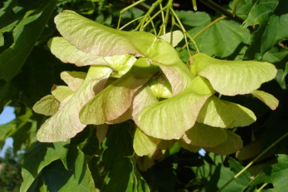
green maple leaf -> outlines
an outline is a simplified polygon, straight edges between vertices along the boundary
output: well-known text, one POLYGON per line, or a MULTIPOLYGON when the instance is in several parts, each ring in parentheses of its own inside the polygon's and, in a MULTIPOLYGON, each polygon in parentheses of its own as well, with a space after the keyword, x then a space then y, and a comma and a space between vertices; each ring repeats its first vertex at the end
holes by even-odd
POLYGON ((283 192, 287 190, 288 186, 287 180, 288 178, 288 156, 286 155, 278 155, 278 163, 273 165, 263 166, 263 171, 258 175, 256 177, 250 184, 250 186, 252 186, 265 183, 272 183, 274 187, 273 192, 283 192))

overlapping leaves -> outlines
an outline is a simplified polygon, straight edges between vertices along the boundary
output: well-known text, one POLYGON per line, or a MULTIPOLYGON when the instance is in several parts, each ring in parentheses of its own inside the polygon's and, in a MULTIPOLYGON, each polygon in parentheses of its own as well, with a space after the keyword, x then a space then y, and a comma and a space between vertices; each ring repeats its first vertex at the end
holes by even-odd
POLYGON ((143 32, 131 32, 119 31, 94 22, 83 17, 71 11, 64 11, 55 18, 55 22, 58 29, 61 34, 68 42, 79 50, 92 55, 105 57, 110 56, 128 54, 147 57, 157 64, 166 68, 163 70, 172 86, 174 94, 178 93, 184 89, 189 83, 193 77, 182 63, 175 49, 167 42, 165 40, 159 39, 155 36, 151 34, 143 32), (73 27, 71 27, 71 23, 73 23, 73 27))
MULTIPOLYGON (((49 44, 51 50, 61 61, 75 64, 79 66, 92 65, 87 75, 78 73, 67 72, 60 75, 69 87, 58 86, 52 91, 52 95, 36 104, 34 108, 43 114, 52 114, 54 115, 43 124, 38 133, 38 140, 47 142, 56 141, 65 141, 84 129, 87 124, 100 125, 106 123, 119 123, 132 118, 137 125, 134 141, 134 149, 139 156, 147 155, 151 156, 156 152, 161 139, 169 140, 182 138, 186 144, 196 147, 203 147, 207 150, 222 154, 229 154, 239 150, 242 146, 241 138, 231 132, 218 128, 229 128, 247 126, 254 122, 256 118, 253 112, 240 105, 221 100, 212 95, 218 92, 224 95, 250 94, 257 89, 264 83, 274 78, 276 73, 275 67, 268 63, 235 61, 223 61, 215 59, 203 54, 196 54, 193 58, 191 73, 182 62, 174 48, 167 42, 171 41, 174 46, 180 41, 181 35, 177 33, 168 34, 162 37, 167 41, 158 39, 151 34, 142 32, 127 32, 115 30, 89 20, 71 11, 64 11, 55 18, 56 26, 63 37, 53 38, 49 44), (109 84, 105 85, 111 74, 112 70, 117 72, 119 79, 109 84), (44 107, 54 102, 55 107, 43 112, 44 107), (198 135, 204 131, 209 133, 206 139, 198 135), (143 142, 151 143, 145 150, 143 142), (146 58, 136 59, 130 54, 146 58), (155 98, 169 98, 160 102, 155 98), (209 137, 216 134, 218 140, 209 137), (157 69, 154 64, 158 65, 161 70, 157 69), (53 114, 58 106, 59 111, 53 114), (177 34, 173 42, 173 34, 177 34), (161 76, 162 71, 165 76, 161 76)), ((264 102, 269 104, 275 102, 275 98, 265 96, 264 102)))
POLYGON ((137 60, 131 70, 121 78, 117 80, 111 84, 102 91, 94 98, 85 105, 82 109, 80 113, 80 117, 81 121, 85 124, 93 124, 97 125, 102 124, 106 122, 112 121, 116 119, 126 112, 130 107, 132 103, 134 96, 138 89, 146 83, 150 79, 157 69, 157 68, 149 66, 149 64, 147 60, 143 58, 137 60))
MULTIPOLYGON (((79 67, 93 64, 88 73, 71 71, 61 73, 61 78, 68 86, 53 86, 51 94, 45 97, 34 105, 34 111, 50 117, 41 127, 38 133, 38 140, 46 142, 65 141, 80 133, 89 124, 103 124, 98 127, 97 136, 104 147, 103 161, 105 172, 104 191, 149 191, 147 184, 137 170, 136 163, 144 170, 153 165, 155 159, 176 153, 182 147, 195 152, 201 147, 208 151, 224 155, 234 153, 242 147, 243 143, 240 137, 225 128, 242 127, 248 126, 256 120, 254 113, 241 105, 220 99, 222 94, 229 96, 251 94, 262 101, 274 111, 278 105, 278 100, 273 96, 265 92, 257 90, 262 84, 273 79, 277 73, 272 64, 247 61, 222 61, 197 53, 192 59, 192 72, 183 64, 173 46, 177 45, 184 35, 180 32, 169 33, 159 38, 151 34, 143 32, 127 32, 115 30, 88 20, 71 11, 65 11, 56 17, 56 24, 62 37, 54 37, 48 45, 52 53, 64 63, 72 63, 79 67), (107 124, 117 124, 130 119, 134 120, 126 124, 110 126, 107 134, 107 124), (131 135, 134 135, 133 144, 136 157, 133 153, 131 135), (138 66, 142 61, 146 66, 138 66)), ((30 187, 37 192, 39 186, 51 191, 78 190, 90 191, 95 189, 87 163, 90 158, 85 159, 84 154, 73 146, 69 150, 71 154, 67 156, 66 146, 60 146, 45 144, 26 156, 26 163, 23 170, 25 181, 23 191, 30 187), (65 156, 69 157, 69 162, 65 163, 65 156), (65 181, 68 187, 61 188, 65 181), (56 159, 61 159, 65 166, 60 162, 56 159)), ((215 24, 196 38, 200 50, 209 55, 232 58, 247 39, 249 31, 234 21, 223 20, 215 24)), ((286 22, 286 17, 280 17, 286 6, 280 6, 275 10, 271 7, 257 6, 265 1, 257 0, 249 15, 243 4, 247 2, 247 7, 252 6, 252 1, 241 1, 235 13, 247 19, 248 25, 267 24, 267 29, 260 30, 264 44, 259 47, 263 53, 287 38, 286 28, 279 30, 286 22), (271 9, 268 14, 264 13, 264 17, 259 19, 258 15, 267 9, 271 9)), ((21 40, 21 30, 28 24, 36 26, 40 17, 43 22, 38 31, 28 35, 35 35, 34 41, 29 42, 29 49, 23 51, 22 57, 14 58, 19 64, 11 76, 2 72, 6 80, 10 80, 20 69, 36 38, 39 34, 49 14, 45 7, 27 14, 15 31, 15 40, 21 40), (36 11, 43 10, 41 14, 36 11)), ((209 14, 196 12, 192 17, 186 17, 184 23, 195 28, 189 33, 194 35, 211 21, 209 14), (191 25, 191 20, 198 22, 191 25)), ((216 187, 220 187, 227 178, 234 175, 235 162, 228 161, 233 172, 221 165, 221 178, 216 187)), ((249 180, 246 176, 245 179, 234 182, 235 189, 242 190, 249 180)), ((12 29, 17 23, 12 23, 11 28, 0 28, 0 47, 4 43, 2 33, 12 29)), ((273 182, 277 188, 280 182, 268 178, 258 180, 257 184, 264 182, 273 182)), ((275 59, 279 63, 287 54, 284 50, 282 55, 275 59)), ((10 136, 10 127, 5 127, 5 137, 10 136)), ((276 49, 272 49, 265 57, 272 60, 269 56, 276 49)), ((277 0, 266 0, 274 4, 277 0)), ((4 8, 11 2, 6 1, 4 8)), ((99 158, 97 153, 92 158, 99 158)), ((94 134, 90 131, 89 138, 94 134)), ((287 4, 283 0, 281 5, 287 4)), ((37 126, 33 124, 33 131, 37 126)), ((227 187, 227 191, 234 189, 227 187)), ((16 138, 14 143, 19 144, 16 138)), ((20 10, 14 9, 15 13, 20 10)))
POLYGON ((56 141, 65 141, 70 138, 74 137, 76 134, 84 129, 86 125, 81 123, 79 117, 79 113, 82 107, 99 92, 102 90, 108 77, 111 72, 111 69, 106 67, 91 67, 84 82, 80 88, 73 94, 71 98, 68 97, 69 100, 67 101, 64 100, 65 102, 59 111, 46 121, 41 127, 37 134, 37 137, 39 141, 51 142, 56 141))
MULTIPOLYGON (((253 6, 249 14, 244 26, 247 27, 253 25, 259 25, 257 30, 253 33, 252 38, 252 44, 245 53, 245 57, 249 59, 254 59, 261 60, 264 54, 276 45, 288 39, 288 32, 286 27, 282 27, 288 24, 287 8, 288 4, 287 1, 269 0, 258 0, 253 6)), ((279 52, 275 54, 279 54, 279 52)))

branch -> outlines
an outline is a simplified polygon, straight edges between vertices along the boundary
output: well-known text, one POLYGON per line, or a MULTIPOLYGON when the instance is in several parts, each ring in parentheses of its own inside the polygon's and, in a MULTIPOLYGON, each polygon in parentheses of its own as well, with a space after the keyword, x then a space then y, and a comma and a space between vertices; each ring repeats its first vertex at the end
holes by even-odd
POLYGON ((198 0, 214 10, 226 16, 228 18, 226 19, 231 19, 235 21, 240 23, 241 25, 244 21, 245 20, 241 18, 229 11, 225 9, 211 0, 198 0))

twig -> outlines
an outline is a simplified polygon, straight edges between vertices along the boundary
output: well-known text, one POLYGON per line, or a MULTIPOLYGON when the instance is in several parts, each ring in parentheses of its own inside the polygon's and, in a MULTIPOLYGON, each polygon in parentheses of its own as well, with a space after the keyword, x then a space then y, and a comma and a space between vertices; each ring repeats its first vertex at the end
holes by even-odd
POLYGON ((278 139, 267 148, 260 154, 254 159, 245 167, 240 171, 233 177, 220 188, 217 192, 219 192, 227 186, 233 181, 237 178, 242 174, 249 168, 260 158, 273 147, 282 140, 286 137, 288 136, 288 133, 285 134, 281 137, 278 139))
POLYGON ((257 191, 257 192, 261 192, 263 190, 261 189, 265 189, 263 188, 268 185, 268 183, 264 183, 257 191))
POLYGON ((169 0, 166 6, 165 7, 167 8, 166 13, 164 20, 164 21, 161 26, 158 35, 161 35, 162 33, 163 30, 163 34, 166 34, 166 29, 169 19, 170 12, 169 14, 170 8, 171 8, 173 4, 173 0, 169 0))
POLYGON ((193 39, 197 38, 198 36, 210 27, 219 21, 226 19, 226 16, 221 16, 223 17, 220 17, 216 19, 203 28, 196 34, 193 36, 193 39))
POLYGON ((151 17, 150 18, 144 25, 143 28, 144 28, 156 17, 161 13, 163 13, 163 11, 168 7, 164 6, 166 7, 162 8, 156 13, 151 17))
MULTIPOLYGON (((221 16, 223 17, 220 17, 216 19, 203 28, 196 34, 190 39, 194 39, 193 40, 196 38, 202 33, 210 27, 219 21, 223 20, 227 17, 225 16, 221 16)), ((185 44, 181 49, 181 50, 186 48, 186 46, 189 46, 185 44)))
POLYGON ((222 7, 217 4, 211 0, 198 0, 203 3, 209 7, 220 13, 224 15, 229 19, 231 19, 242 24, 244 21, 243 19, 234 14, 222 7))
POLYGON ((118 30, 121 30, 123 29, 134 22, 143 18, 145 16, 140 16, 142 17, 139 17, 135 19, 134 19, 131 21, 127 23, 118 30))
MULTIPOLYGON (((185 29, 177 15, 171 7, 170 9, 172 13, 179 25, 184 34, 185 43, 188 44, 187 37, 187 33, 185 29)), ((187 49, 189 56, 191 56, 191 54, 188 46, 187 49)))
POLYGON ((120 11, 119 19, 118 22, 117 29, 119 29, 121 21, 122 15, 124 12, 132 8, 145 1, 146 0, 140 0, 126 7, 120 11))
POLYGON ((142 31, 144 30, 143 26, 146 21, 147 17, 149 17, 153 11, 162 1, 163 0, 157 0, 157 1, 153 3, 149 10, 144 16, 143 20, 140 22, 139 26, 137 26, 135 30, 138 30, 139 27, 141 32, 142 31))

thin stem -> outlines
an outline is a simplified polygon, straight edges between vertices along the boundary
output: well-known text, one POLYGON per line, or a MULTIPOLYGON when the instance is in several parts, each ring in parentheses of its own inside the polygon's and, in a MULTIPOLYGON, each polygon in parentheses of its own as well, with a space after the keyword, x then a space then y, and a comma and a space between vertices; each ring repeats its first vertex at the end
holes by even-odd
POLYGON ((140 16, 142 17, 139 17, 127 23, 118 30, 121 30, 123 29, 134 22, 143 18, 145 16, 140 16))
POLYGON ((243 19, 234 14, 217 4, 211 0, 198 0, 200 1, 209 7, 218 12, 226 16, 226 17, 242 24, 244 21, 243 19))
POLYGON ((173 17, 170 19, 172 20, 172 24, 170 30, 170 35, 171 33, 170 38, 170 43, 172 46, 173 42, 173 31, 175 23, 175 18, 173 17))
POLYGON ((155 14, 151 17, 150 18, 145 24, 143 27, 144 28, 156 17, 166 9, 167 7, 166 6, 160 10, 155 14))
POLYGON ((231 12, 234 16, 236 11, 236 10, 238 6, 241 1, 242 0, 238 0, 235 4, 231 12))
POLYGON ((186 33, 190 40, 194 45, 196 49, 197 53, 200 53, 200 51, 193 37, 192 38, 188 32, 186 32, 186 33))
MULTIPOLYGON (((165 19, 164 14, 162 11, 161 12, 162 23, 163 23, 165 19)), ((160 3, 159 7, 160 5, 160 10, 164 10, 163 9, 162 3, 160 3)))
POLYGON ((173 4, 173 0, 169 0, 166 6, 165 7, 167 8, 165 17, 164 21, 161 26, 158 35, 165 34, 166 34, 166 29, 169 18, 170 12, 170 8, 171 8, 173 4))
POLYGON ((269 183, 264 183, 257 191, 257 192, 261 192, 263 188, 264 189, 268 184, 269 183))
MULTIPOLYGON (((140 31, 143 31, 144 30, 143 26, 146 21, 147 17, 149 17, 153 11, 162 1, 163 0, 157 0, 156 2, 152 4, 152 5, 148 11, 145 15, 143 19, 140 24, 140 31)), ((136 30, 139 28, 137 27, 135 30, 136 30)))
POLYGON ((218 191, 219 192, 223 189, 228 185, 242 174, 249 168, 260 158, 273 147, 282 140, 286 137, 288 136, 288 133, 285 134, 281 137, 278 139, 267 148, 260 154, 254 159, 245 167, 233 177, 221 187, 218 191))
MULTIPOLYGON (((213 25, 219 21, 223 20, 227 17, 225 16, 221 16, 223 17, 220 17, 216 19, 203 28, 191 38, 194 40, 196 38, 202 33, 213 25)), ((181 50, 185 48, 187 47, 185 46, 189 46, 185 44, 181 49, 181 50)))
POLYGON ((213 25, 219 21, 226 19, 226 16, 221 16, 223 17, 220 17, 216 19, 203 28, 196 34, 193 36, 193 39, 197 38, 198 36, 213 25))
POLYGON ((196 0, 192 0, 193 7, 194 11, 197 11, 197 5, 196 0))
POLYGON ((157 33, 153 20, 151 20, 151 24, 154 32, 155 37, 157 34, 157 33))
POLYGON ((147 0, 140 0, 126 7, 120 11, 119 19, 118 22, 117 29, 119 29, 121 21, 122 15, 124 12, 130 9, 143 2, 147 0))
MULTIPOLYGON (((173 15, 177 21, 180 26, 181 29, 184 33, 184 37, 186 44, 188 44, 187 37, 187 33, 185 29, 180 20, 172 8, 170 8, 171 11, 173 15)), ((191 56, 191 54, 188 46, 187 49, 189 56, 191 56)))
MULTIPOLYGON (((161 11, 162 25, 165 21, 165 16, 163 11, 161 11)), ((161 27, 160 30, 158 34, 158 37, 161 33, 161 27)), ((162 7, 162 3, 160 3, 160 8, 163 9, 162 7)), ((165 33, 165 32, 164 31, 164 33, 165 33)))
MULTIPOLYGON (((192 41, 195 47, 197 52, 199 53, 200 52, 196 43, 192 37, 188 34, 181 22, 179 18, 172 8, 170 8, 173 15, 180 26, 181 30, 184 32, 184 36, 186 44, 187 45, 189 44, 187 40, 187 36, 189 37, 190 41, 192 41)), ((190 52, 189 47, 187 49, 189 54, 190 52)), ((188 55, 192 56, 190 54, 188 55)))

